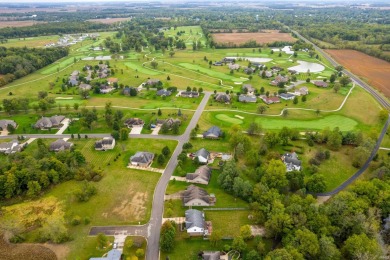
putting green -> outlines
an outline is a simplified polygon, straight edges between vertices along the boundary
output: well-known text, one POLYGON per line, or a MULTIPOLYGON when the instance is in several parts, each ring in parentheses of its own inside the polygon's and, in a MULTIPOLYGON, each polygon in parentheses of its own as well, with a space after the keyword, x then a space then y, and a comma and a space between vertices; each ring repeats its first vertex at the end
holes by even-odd
POLYGON ((154 71, 137 64, 129 62, 126 62, 125 65, 126 66, 134 70, 136 70, 141 73, 149 75, 157 75, 161 74, 161 73, 154 71))
POLYGON ((279 118, 259 117, 255 119, 256 122, 261 124, 263 128, 268 129, 281 129, 286 126, 286 127, 307 130, 305 129, 320 130, 327 128, 333 129, 338 126, 341 131, 349 131, 353 130, 358 124, 356 121, 347 117, 339 115, 330 115, 320 119, 308 120, 294 120, 279 118))
POLYGON ((234 82, 242 82, 246 81, 246 79, 242 79, 231 76, 223 73, 206 68, 202 67, 198 65, 187 63, 179 63, 179 65, 187 69, 200 72, 208 75, 213 77, 225 80, 230 80, 234 82))
POLYGON ((216 118, 222 121, 233 124, 242 124, 243 122, 243 120, 236 118, 231 117, 225 114, 218 114, 214 116, 216 117, 216 118))

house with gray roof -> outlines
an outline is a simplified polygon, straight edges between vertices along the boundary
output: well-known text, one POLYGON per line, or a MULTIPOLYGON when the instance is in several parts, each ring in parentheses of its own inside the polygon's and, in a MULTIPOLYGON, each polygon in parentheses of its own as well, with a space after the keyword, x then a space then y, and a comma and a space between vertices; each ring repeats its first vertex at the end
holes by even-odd
POLYGON ((216 126, 214 126, 210 128, 205 132, 203 134, 203 138, 210 139, 218 139, 222 136, 222 132, 220 128, 216 126))
POLYGON ((210 159, 210 152, 208 152, 205 148, 201 148, 201 149, 197 151, 194 155, 194 158, 197 158, 199 162, 199 163, 203 164, 207 164, 210 159))
POLYGON ((0 130, 7 130, 8 125, 10 125, 14 128, 16 129, 17 125, 15 121, 14 120, 10 120, 5 119, 1 120, 0 121, 0 130))
POLYGON ((0 143, 0 153, 8 154, 12 154, 21 151, 21 148, 22 150, 23 146, 21 146, 17 140, 12 140, 12 141, 4 143, 0 143))
POLYGON ((239 102, 246 103, 256 103, 257 101, 257 97, 253 95, 241 95, 238 97, 239 101, 239 102))
POLYGON ((77 70, 73 71, 70 75, 71 77, 75 77, 79 76, 79 72, 80 71, 77 70))
POLYGON ((131 156, 130 159, 129 165, 143 167, 149 167, 153 161, 154 157, 154 155, 153 153, 145 152, 141 152, 137 151, 135 155, 131 156))
POLYGON ((230 103, 231 99, 230 95, 225 93, 217 93, 214 98, 217 101, 221 103, 226 103, 224 104, 230 103))
POLYGON ((163 89, 159 90, 158 90, 156 94, 158 96, 170 96, 172 93, 173 92, 163 89))
POLYGON ((77 86, 79 83, 76 77, 70 77, 68 83, 69 85, 73 86, 77 86))
POLYGON ((93 257, 88 260, 119 260, 121 259, 121 255, 122 255, 121 251, 120 251, 116 249, 113 249, 109 251, 105 257, 93 257))
POLYGON ((199 92, 193 91, 181 91, 180 94, 181 97, 187 97, 194 98, 199 97, 199 92))
POLYGON ((253 94, 255 90, 251 84, 244 84, 242 87, 243 92, 247 94, 253 94))
POLYGON ((211 206, 215 204, 215 197, 213 194, 209 195, 206 190, 194 185, 191 185, 187 187, 187 188, 182 194, 183 205, 186 206, 211 206))
POLYGON ((181 125, 181 121, 178 119, 168 118, 170 119, 157 119, 156 122, 157 125, 161 125, 165 124, 167 125, 170 130, 176 122, 177 124, 181 125))
POLYGON ((79 85, 79 89, 83 90, 87 90, 88 91, 92 89, 92 86, 88 84, 83 83, 79 85))
POLYGON ((243 72, 249 75, 255 72, 255 69, 253 68, 248 67, 244 69, 243 72))
POLYGON ((316 81, 315 80, 314 85, 318 87, 323 87, 324 88, 328 87, 328 83, 323 81, 316 81))
POLYGON ((194 172, 196 173, 188 173, 186 176, 186 178, 187 182, 208 185, 209 182, 211 177, 211 172, 212 172, 211 168, 205 165, 201 166, 194 172))
POLYGON ((227 255, 222 255, 220 251, 203 251, 202 254, 202 260, 227 260, 229 259, 227 255))
POLYGON ((129 118, 124 121, 124 125, 128 127, 129 128, 131 128, 135 126, 143 126, 144 124, 144 120, 143 120, 139 118, 129 118))
POLYGON ((204 213, 198 210, 194 209, 190 209, 185 211, 185 225, 187 232, 190 236, 201 236, 204 234, 205 228, 205 220, 204 213))
POLYGON ((58 139, 50 144, 49 150, 52 151, 57 152, 66 150, 70 150, 70 149, 73 145, 73 143, 65 141, 62 139, 58 139))
POLYGON ((60 127, 60 126, 62 122, 65 118, 65 116, 59 115, 61 116, 55 115, 57 116, 47 117, 43 117, 37 121, 34 127, 38 129, 43 129, 56 128, 60 127))
POLYGON ((286 153, 282 156, 282 160, 286 166, 286 170, 287 172, 296 171, 300 171, 301 169, 301 162, 298 158, 298 155, 294 152, 292 153, 286 153))
POLYGON ((105 137, 101 140, 99 140, 95 142, 95 150, 103 151, 110 150, 114 149, 115 145, 115 139, 111 137, 105 137))
POLYGON ((290 93, 281 93, 279 96, 280 98, 286 100, 290 100, 294 99, 295 95, 290 93))
POLYGON ((155 87, 162 84, 162 82, 158 79, 150 79, 146 81, 145 85, 152 87, 155 87))

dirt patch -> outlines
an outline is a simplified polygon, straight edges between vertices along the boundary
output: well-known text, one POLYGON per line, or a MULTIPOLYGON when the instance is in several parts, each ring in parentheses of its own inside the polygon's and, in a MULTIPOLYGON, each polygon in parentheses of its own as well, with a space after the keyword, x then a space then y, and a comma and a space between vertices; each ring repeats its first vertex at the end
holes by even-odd
POLYGON ((363 78, 370 84, 376 88, 383 93, 386 97, 390 97, 390 88, 387 87, 388 83, 388 77, 390 74, 390 63, 385 61, 368 55, 358 51, 352 50, 326 50, 335 60, 353 73, 363 78))
POLYGON ((242 44, 252 40, 256 41, 258 43, 272 43, 277 41, 290 42, 294 42, 297 40, 288 33, 281 33, 275 30, 270 30, 265 32, 255 33, 220 33, 212 34, 213 40, 218 43, 227 43, 242 44))
MULTIPOLYGON (((53 251, 48 248, 44 246, 33 244, 10 244, 5 241, 1 235, 0 244, 0 259, 15 260, 21 260, 19 259, 28 260, 53 260, 58 259, 56 255, 53 251)), ((59 258, 62 259, 64 258, 59 258)))
POLYGON ((0 24, 0 28, 13 27, 21 27, 30 26, 41 23, 45 23, 43 22, 31 21, 25 20, 27 21, 1 21, 0 24))
POLYGON ((117 22, 128 21, 132 19, 130 18, 111 18, 107 19, 91 19, 86 21, 93 22, 107 24, 112 24, 117 22))
POLYGON ((145 192, 137 192, 135 193, 131 193, 125 197, 126 199, 122 200, 112 211, 112 213, 120 217, 120 219, 124 220, 124 221, 130 217, 131 215, 134 219, 138 220, 142 220, 144 217, 146 212, 146 208, 145 204, 147 199, 147 193, 145 192))

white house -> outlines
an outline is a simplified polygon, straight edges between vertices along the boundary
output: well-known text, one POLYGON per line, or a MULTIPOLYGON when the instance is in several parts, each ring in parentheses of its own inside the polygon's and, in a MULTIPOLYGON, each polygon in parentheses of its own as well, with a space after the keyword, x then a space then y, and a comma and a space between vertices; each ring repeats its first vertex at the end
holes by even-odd
POLYGON ((111 137, 104 137, 103 139, 95 142, 95 150, 104 150, 102 151, 108 150, 112 150, 115 146, 115 139, 111 137))
POLYGON ((187 232, 190 236, 201 236, 204 234, 205 228, 205 220, 204 213, 198 210, 192 209, 190 209, 185 211, 185 224, 187 232))

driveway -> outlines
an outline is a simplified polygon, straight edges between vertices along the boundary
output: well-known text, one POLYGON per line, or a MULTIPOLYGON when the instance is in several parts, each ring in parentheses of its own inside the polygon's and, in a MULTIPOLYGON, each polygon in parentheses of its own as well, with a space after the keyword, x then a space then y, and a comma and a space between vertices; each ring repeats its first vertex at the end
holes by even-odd
POLYGON ((68 128, 70 121, 70 119, 66 118, 62 121, 63 126, 60 128, 56 134, 57 135, 62 135, 64 131, 68 128))
POLYGON ((141 132, 143 128, 143 126, 133 126, 130 132, 130 134, 141 134, 141 132))
POLYGON ((158 135, 159 132, 161 128, 161 125, 157 125, 153 130, 151 134, 152 135, 158 135))

